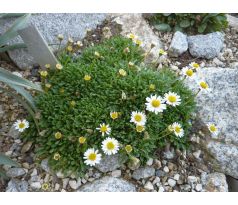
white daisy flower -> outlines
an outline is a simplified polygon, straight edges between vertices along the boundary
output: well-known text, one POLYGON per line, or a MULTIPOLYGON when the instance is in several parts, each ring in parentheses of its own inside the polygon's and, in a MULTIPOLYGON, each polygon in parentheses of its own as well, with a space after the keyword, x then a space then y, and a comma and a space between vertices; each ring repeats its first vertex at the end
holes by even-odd
POLYGON ((192 69, 199 70, 200 69, 200 65, 198 63, 194 62, 190 63, 189 65, 192 69))
POLYGON ((172 124, 172 127, 175 135, 179 137, 183 137, 184 135, 184 131, 181 125, 182 124, 180 124, 176 122, 172 124))
POLYGON ((211 89, 210 89, 208 84, 203 80, 201 81, 199 81, 199 86, 202 92, 203 91, 209 92, 211 89))
POLYGON ((29 122, 28 121, 24 119, 25 120, 18 120, 13 124, 16 130, 20 131, 18 132, 22 132, 26 129, 29 128, 29 122))
POLYGON ((218 132, 218 130, 215 124, 213 123, 208 123, 207 126, 209 130, 213 136, 217 136, 218 132))
POLYGON ((91 166, 96 166, 94 165, 100 163, 100 161, 102 156, 99 152, 98 154, 98 150, 93 149, 95 148, 90 148, 89 150, 88 148, 84 154, 85 164, 91 166))
POLYGON ((102 147, 101 145, 103 151, 106 155, 110 155, 115 154, 118 152, 119 148, 119 143, 116 139, 112 138, 108 138, 110 137, 106 138, 102 143, 102 147))
POLYGON ((193 78, 195 73, 194 73, 193 69, 188 67, 184 67, 182 70, 183 75, 189 78, 193 78))
POLYGON ((155 95, 151 95, 151 96, 146 98, 147 103, 145 103, 146 105, 146 110, 153 112, 156 114, 160 113, 158 112, 164 112, 162 111, 166 109, 166 104, 164 104, 164 99, 162 97, 155 95))
POLYGON ((167 93, 166 93, 164 97, 167 104, 174 106, 174 107, 180 105, 181 103, 181 99, 179 95, 173 92, 169 92, 167 93))
POLYGON ((145 114, 141 112, 133 111, 131 114, 131 118, 130 122, 133 122, 137 125, 145 125, 146 121, 146 116, 145 114))
POLYGON ((100 127, 95 129, 99 130, 102 134, 103 137, 105 134, 109 135, 111 131, 111 130, 110 126, 105 124, 106 123, 102 123, 101 125, 100 123, 100 127))

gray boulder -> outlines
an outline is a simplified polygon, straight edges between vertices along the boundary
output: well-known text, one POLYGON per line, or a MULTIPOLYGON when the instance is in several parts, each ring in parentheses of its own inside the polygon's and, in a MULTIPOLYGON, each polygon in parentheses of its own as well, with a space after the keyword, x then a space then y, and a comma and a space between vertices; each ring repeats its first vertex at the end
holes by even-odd
POLYGON ((147 178, 155 175, 155 169, 152 167, 146 166, 148 167, 143 167, 138 169, 133 172, 132 178, 136 179, 137 180, 147 178))
POLYGON ((6 187, 6 192, 27 192, 28 190, 28 183, 26 181, 22 181, 13 179, 9 181, 8 184, 7 189, 6 187))
MULTIPOLYGON (((31 21, 38 29, 49 44, 53 44, 57 42, 56 38, 58 34, 63 34, 65 38, 62 44, 65 44, 68 38, 71 37, 77 40, 84 38, 87 29, 93 29, 105 19, 107 15, 105 14, 93 14, 61 13, 44 13, 42 14, 33 14, 31 17, 31 21)), ((26 49, 17 49, 19 50, 10 51, 9 54, 11 59, 21 68, 26 68, 30 66, 35 63, 36 63, 31 55, 27 51, 26 49)), ((4 33, 12 24, 15 19, 13 18, 4 19, 0 20, 0 34, 4 33)), ((21 37, 17 37, 12 43, 17 43, 22 42, 21 37)))
POLYGON ((79 192, 135 192, 136 190, 135 185, 120 178, 117 178, 106 176, 102 178, 94 181, 91 183, 85 185, 78 189, 79 192))
POLYGON ((194 57, 199 57, 209 59, 211 59, 217 56, 223 48, 224 36, 222 33, 218 32, 214 32, 214 33, 207 34, 205 35, 201 35, 189 36, 188 39, 188 45, 190 54, 194 57))
POLYGON ((95 166, 98 170, 104 173, 115 170, 121 166, 121 162, 119 158, 119 155, 117 154, 115 155, 105 155, 100 162, 100 163, 95 166))
MULTIPOLYGON (((238 178, 238 125, 237 121, 238 111, 238 97, 237 93, 238 89, 238 74, 237 69, 223 68, 202 68, 199 75, 203 76, 211 89, 211 91, 207 93, 199 93, 196 99, 198 108, 197 109, 197 115, 198 121, 194 124, 194 128, 203 132, 203 137, 200 138, 199 145, 207 151, 207 157, 215 169, 228 175, 238 178), (206 125, 208 122, 214 122, 217 126, 219 130, 219 136, 211 136, 206 125)), ((191 81, 187 81, 187 85, 196 92, 198 90, 198 86, 196 82, 200 78, 196 78, 191 81)))
POLYGON ((19 177, 24 175, 25 173, 26 175, 26 171, 22 168, 11 168, 7 171, 6 175, 9 177, 19 177))
POLYGON ((169 52, 170 55, 176 57, 180 56, 182 54, 187 51, 188 47, 187 35, 186 35, 179 31, 176 31, 174 35, 172 41, 170 45, 169 52))

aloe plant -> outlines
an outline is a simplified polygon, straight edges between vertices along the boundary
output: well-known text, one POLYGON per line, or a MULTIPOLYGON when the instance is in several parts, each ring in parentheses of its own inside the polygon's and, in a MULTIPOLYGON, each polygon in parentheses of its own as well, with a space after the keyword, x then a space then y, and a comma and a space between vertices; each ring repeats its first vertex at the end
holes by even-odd
POLYGON ((22 29, 26 26, 31 14, 0 14, 0 18, 4 18, 15 17, 21 16, 20 17, 16 19, 12 26, 3 34, 0 37, 0 52, 3 52, 15 49, 21 48, 25 48, 27 46, 23 43, 19 43, 8 46, 7 43, 18 35, 18 30, 22 29))
POLYGON ((8 95, 15 98, 18 102, 22 104, 22 105, 29 113, 32 116, 35 123, 38 128, 38 125, 37 120, 35 117, 37 110, 34 100, 34 99, 31 94, 27 89, 35 90, 39 92, 43 92, 41 85, 36 84, 28 80, 13 74, 10 72, 0 67, 0 82, 2 82, 7 85, 10 89, 8 89, 2 86, 0 86, 0 90, 4 92, 8 95))

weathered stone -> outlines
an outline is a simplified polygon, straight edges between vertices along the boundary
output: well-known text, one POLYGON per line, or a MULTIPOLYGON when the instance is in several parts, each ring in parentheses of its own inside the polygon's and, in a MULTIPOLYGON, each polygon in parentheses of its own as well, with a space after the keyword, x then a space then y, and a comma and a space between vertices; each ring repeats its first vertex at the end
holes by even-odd
POLYGON ((238 18, 230 15, 227 15, 227 18, 229 25, 237 30, 238 30, 238 18))
POLYGON ((119 178, 110 177, 106 176, 91 183, 89 183, 81 187, 78 191, 85 192, 135 192, 136 190, 135 186, 132 184, 131 183, 119 178))
POLYGON ((30 187, 34 190, 40 189, 41 187, 41 183, 39 182, 32 182, 30 185, 30 187))
POLYGON ((202 182, 204 186, 204 190, 208 192, 228 192, 228 184, 227 186, 226 176, 224 174, 215 172, 217 173, 215 173, 209 174, 204 177, 203 178, 202 182))
POLYGON ((154 188, 153 184, 149 181, 145 183, 147 184, 144 185, 144 188, 151 191, 155 189, 154 188))
POLYGON ((175 31, 171 44, 170 43, 169 53, 170 55, 176 57, 180 56, 182 54, 187 51, 188 47, 187 35, 186 35, 179 31, 177 31, 176 33, 175 31))
POLYGON ((46 172, 50 172, 49 164, 48 163, 48 159, 45 159, 41 161, 41 168, 46 172))
POLYGON ((132 170, 135 170, 139 168, 140 166, 140 160, 137 158, 136 157, 132 157, 129 161, 128 163, 128 167, 132 170))
POLYGON ((121 161, 120 163, 119 155, 115 154, 117 155, 108 155, 104 156, 100 162, 100 163, 95 166, 98 170, 104 173, 115 170, 121 166, 121 161))
MULTIPOLYGON (((86 29, 93 29, 105 19, 107 15, 105 14, 95 14, 63 13, 43 13, 41 14, 35 14, 31 16, 30 22, 35 25, 49 44, 54 44, 57 42, 56 38, 58 34, 62 34, 66 39, 61 43, 64 45, 69 37, 73 37, 77 40, 82 39, 86 34, 86 29)), ((21 68, 25 68, 30 66, 34 64, 35 62, 26 49, 15 49, 17 50, 10 51, 9 54, 12 60, 21 68)), ((0 19, 0 34, 4 33, 12 24, 15 19, 13 18, 0 19)), ((19 36, 18 38, 14 39, 11 43, 18 43, 23 42, 19 36)), ((57 47, 52 47, 53 49, 57 47)))
POLYGON ((133 172, 132 178, 136 179, 137 180, 147 178, 155 175, 155 169, 152 167, 142 167, 138 169, 133 172))
POLYGON ((150 158, 146 163, 146 165, 151 166, 153 165, 153 158, 150 158))
POLYGON ((223 47, 224 37, 225 36, 221 33, 219 32, 216 32, 208 34, 204 35, 200 35, 190 36, 188 38, 189 51, 192 56, 195 57, 210 59, 214 58, 214 57, 218 56, 223 47))
POLYGON ((116 170, 112 171, 111 175, 113 176, 111 177, 120 177, 121 175, 121 170, 116 170))
POLYGON ((22 181, 14 179, 13 179, 9 181, 8 184, 7 189, 6 187, 6 192, 27 192, 28 190, 28 183, 26 181, 22 181))
POLYGON ((148 56, 147 60, 156 59, 157 59, 159 51, 162 47, 161 41, 160 40, 156 34, 155 34, 150 26, 147 22, 143 17, 142 14, 136 13, 138 14, 114 14, 111 16, 115 17, 114 21, 122 26, 122 30, 121 35, 125 36, 130 33, 132 33, 136 35, 142 42, 142 47, 145 51, 149 51, 151 47, 151 43, 155 45, 155 47, 151 49, 150 55, 148 56))
MULTIPOLYGON (((238 105, 237 107, 238 97, 237 93, 238 87, 238 73, 236 69, 224 68, 202 68, 199 75, 207 77, 205 79, 211 89, 211 92, 201 93, 200 92, 196 98, 197 106, 197 114, 198 122, 194 124, 194 128, 203 132, 205 137, 200 139, 200 146, 208 152, 204 153, 215 169, 228 175, 238 178, 238 134, 238 124, 233 120, 237 119, 238 113, 238 105), (216 136, 209 137, 209 133, 206 124, 210 122, 213 122, 217 125, 219 134, 216 136)), ((198 89, 197 81, 201 79, 198 77, 187 83, 188 86, 196 92, 198 89)))
POLYGON ((69 182, 69 186, 73 189, 75 190, 79 188, 81 185, 81 181, 71 180, 69 182))
POLYGON ((169 179, 168 182, 169 186, 174 187, 176 185, 176 181, 173 179, 169 179))
POLYGON ((12 125, 8 133, 8 137, 9 136, 15 139, 19 138, 20 134, 20 132, 15 129, 14 125, 12 125))
POLYGON ((6 172, 8 173, 6 173, 8 177, 19 177, 24 175, 25 173, 26 175, 26 171, 22 168, 11 168, 6 172))
POLYGON ((32 141, 28 141, 28 142, 24 144, 22 148, 21 153, 25 153, 29 151, 33 143, 32 141))

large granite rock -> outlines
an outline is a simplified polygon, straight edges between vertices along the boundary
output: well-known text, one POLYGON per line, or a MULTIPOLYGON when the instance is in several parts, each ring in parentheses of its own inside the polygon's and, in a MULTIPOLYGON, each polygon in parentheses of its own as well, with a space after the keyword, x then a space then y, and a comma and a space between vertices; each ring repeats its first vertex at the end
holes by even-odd
POLYGON ((170 45, 169 52, 170 55, 176 57, 180 56, 182 54, 187 51, 188 47, 187 35, 186 35, 179 31, 176 31, 174 35, 172 41, 170 45))
POLYGON ((114 21, 122 26, 122 30, 121 33, 123 36, 127 36, 127 34, 132 33, 136 35, 142 42, 142 47, 145 51, 149 51, 151 47, 151 44, 154 44, 155 46, 151 51, 149 57, 148 55, 147 60, 154 60, 158 58, 159 49, 162 48, 162 44, 158 36, 154 33, 152 29, 145 19, 143 18, 142 14, 112 14, 112 18, 114 18, 114 21))
MULTIPOLYGON (((202 131, 204 136, 200 140, 200 146, 208 152, 209 160, 212 164, 214 168, 228 175, 238 178, 238 125, 237 121, 238 111, 238 69, 222 68, 205 68, 200 70, 200 75, 204 78, 211 88, 210 92, 206 93, 200 92, 196 98, 198 108, 197 111, 198 122, 194 124, 195 129, 202 131), (219 130, 219 134, 217 137, 211 136, 206 126, 208 122, 215 122, 219 130)), ((198 88, 196 81, 199 80, 198 77, 192 80, 188 81, 187 84, 191 89, 197 90, 198 88)))
POLYGON ((105 155, 102 159, 98 165, 97 163, 95 167, 100 171, 104 173, 115 170, 120 167, 122 162, 120 160, 119 155, 105 155))
POLYGON ((152 167, 146 166, 148 167, 143 167, 138 169, 133 172, 132 178, 136 179, 137 180, 146 178, 151 177, 155 175, 155 169, 152 167))
MULTIPOLYGON (((63 34, 66 40, 62 42, 64 44, 68 38, 68 37, 72 37, 76 40, 82 39, 86 34, 86 29, 93 29, 105 19, 107 15, 105 14, 93 14, 61 13, 45 13, 43 14, 33 14, 31 17, 31 21, 38 29, 49 44, 52 44, 57 42, 56 38, 58 34, 63 34)), ((26 49, 17 49, 19 50, 10 51, 9 54, 12 60, 21 68, 25 68, 30 66, 35 63, 33 57, 29 54, 28 54, 26 49)), ((7 29, 11 26, 15 19, 13 18, 7 19, 0 19, 0 34, 4 33, 7 29)), ((19 36, 12 43, 22 42, 19 36)))
POLYGON ((204 35, 200 35, 190 36, 187 38, 188 40, 189 51, 192 56, 195 57, 210 59, 214 58, 215 57, 220 53, 223 48, 224 36, 222 33, 218 32, 213 32, 215 33, 212 33, 204 35))
POLYGON ((120 178, 117 178, 106 176, 102 178, 94 181, 81 187, 78 191, 81 192, 135 192, 136 190, 135 186, 131 183, 120 178))
POLYGON ((14 179, 13 179, 9 181, 8 184, 7 189, 6 187, 6 192, 27 192, 28 190, 28 183, 26 181, 22 181, 14 179))

